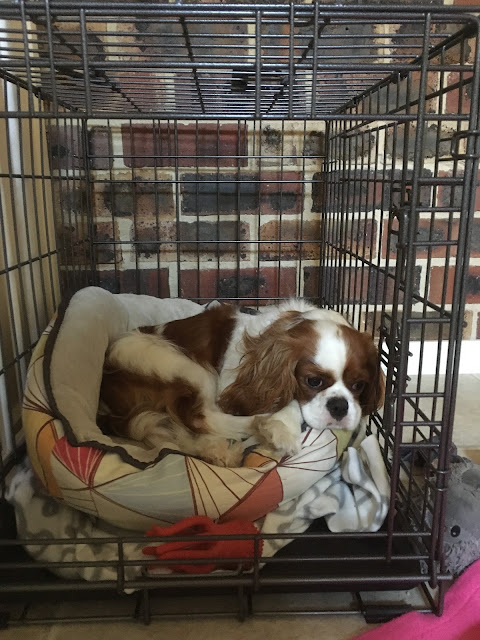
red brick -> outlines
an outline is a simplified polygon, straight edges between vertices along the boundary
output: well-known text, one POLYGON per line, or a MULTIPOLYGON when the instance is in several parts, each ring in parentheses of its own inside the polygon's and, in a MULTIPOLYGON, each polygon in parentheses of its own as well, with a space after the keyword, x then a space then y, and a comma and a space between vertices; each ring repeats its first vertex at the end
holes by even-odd
MULTIPOLYGON (((235 54, 240 60, 250 52, 246 47, 252 45, 247 33, 249 25, 247 20, 223 17, 216 22, 212 20, 208 22, 201 19, 188 21, 185 26, 188 31, 188 36, 191 40, 196 62, 212 63, 212 50, 210 46, 215 44, 215 54, 219 60, 227 60, 232 54, 232 35, 236 47, 235 54), (204 48, 197 47, 200 43, 204 48)), ((135 12, 127 22, 121 24, 122 35, 127 32, 135 35, 134 40, 141 51, 145 53, 145 60, 149 59, 152 54, 163 60, 169 60, 178 49, 181 30, 179 23, 151 19, 140 12, 135 12)), ((158 94, 166 83, 166 95, 171 102, 174 98, 170 83, 164 81, 162 71, 155 70, 150 73, 157 81, 154 85, 155 95, 152 91, 153 103, 161 103, 158 94)), ((214 78, 218 83, 219 75, 212 72, 212 83, 208 83, 209 69, 204 67, 200 70, 202 87, 211 89, 214 94, 214 78)), ((144 88, 148 91, 148 84, 143 79, 146 70, 142 69, 136 94, 135 102, 138 102, 138 95, 144 88)), ((183 87, 180 83, 179 90, 179 96, 187 96, 189 91, 188 87, 183 87)), ((195 94, 191 99, 192 108, 194 103, 199 104, 195 94)), ((213 94, 209 98, 209 104, 216 99, 213 94)), ((254 80, 254 72, 253 67, 249 77, 254 80)), ((131 83, 131 78, 135 78, 134 73, 127 76, 131 83)), ((122 43, 122 37, 119 33, 116 38, 122 43)), ((179 60, 185 60, 183 53, 179 56, 179 60)), ((131 45, 132 39, 126 41, 131 45)), ((131 55, 129 47, 127 54, 131 55)), ((147 104, 150 109, 152 104, 147 104)), ((183 76, 179 76, 180 82, 183 76)), ((229 80, 225 79, 225 85, 229 80)))
MULTIPOLYGON (((389 270, 390 275, 385 286, 385 275, 375 269, 363 268, 348 267, 341 269, 337 267, 327 267, 322 273, 325 283, 325 290, 328 298, 340 303, 367 302, 371 304, 379 304, 384 296, 385 305, 394 303, 394 280, 395 268, 389 270)), ((415 266, 414 291, 418 294, 421 274, 421 266, 415 266)), ((403 294, 400 290, 397 304, 403 304, 403 294)))
POLYGON ((384 259, 387 255, 387 249, 390 248, 389 255, 391 259, 396 259, 397 248, 398 240, 398 220, 394 218, 391 223, 391 228, 389 228, 389 219, 383 219, 382 231, 381 252, 381 257, 384 259), (390 236, 390 247, 388 247, 389 234, 390 236))
POLYGON ((260 187, 258 181, 258 175, 244 174, 240 177, 236 174, 216 173, 202 174, 188 173, 183 175, 181 188, 182 196, 182 213, 186 215, 199 215, 236 214, 240 212, 244 214, 258 213, 260 201, 260 187))
POLYGON ((153 126, 141 124, 129 125, 122 125, 123 150, 125 155, 125 166, 134 168, 151 167, 228 167, 247 166, 247 148, 246 125, 240 125, 222 124, 218 129, 216 124, 202 123, 197 124, 187 124, 170 125, 164 124, 153 126), (228 156, 246 156, 239 159, 228 156))
POLYGON ((111 211, 107 207, 105 202, 104 193, 104 186, 97 183, 94 183, 92 187, 92 197, 93 215, 94 219, 102 218, 106 217, 111 218, 111 211))
MULTIPOLYGON (((132 100, 137 108, 143 113, 149 112, 153 104, 162 104, 163 108, 167 108, 168 103, 172 101, 171 87, 160 79, 158 72, 146 70, 144 67, 138 77, 133 73, 126 75, 121 75, 116 78, 116 86, 118 91, 128 100, 132 100)), ((128 48, 128 54, 135 57, 136 62, 147 61, 149 56, 141 56, 141 50, 135 47, 131 48, 132 40, 128 35, 126 42, 122 42, 123 39, 121 35, 116 33, 117 42, 116 47, 121 47, 124 43, 128 48)), ((112 32, 120 29, 123 33, 133 25, 126 23, 122 23, 121 27, 119 24, 113 25, 112 32)), ((149 46, 153 45, 149 37, 149 46)))
POLYGON ((144 219, 158 218, 162 219, 174 217, 175 211, 173 197, 173 185, 167 184, 152 184, 145 183, 136 185, 136 192, 135 211, 137 218, 146 218, 144 219))
POLYGON ((437 304, 441 304, 444 284, 446 278, 446 289, 444 302, 447 304, 451 304, 452 300, 455 271, 455 267, 449 267, 448 272, 446 272, 445 268, 440 266, 434 266, 431 270, 430 275, 429 300, 437 304))
POLYGON ((103 288, 114 293, 132 293, 149 295, 163 298, 170 297, 169 280, 169 272, 167 268, 158 269, 153 268, 151 269, 131 269, 122 271, 118 270, 101 271, 98 273, 99 285, 103 288))
POLYGON ((343 223, 341 231, 342 235, 341 238, 336 236, 340 231, 339 225, 334 220, 327 222, 325 232, 325 236, 327 240, 334 244, 340 245, 346 250, 367 258, 371 258, 376 246, 376 236, 377 224, 375 220, 363 218, 359 220, 348 220, 343 223))
MULTIPOLYGON (((313 210, 318 211, 322 210, 321 204, 324 196, 333 211, 370 211, 376 209, 388 210, 392 204, 401 205, 401 198, 402 182, 405 176, 407 190, 411 185, 413 174, 412 170, 404 171, 400 170, 372 171, 352 169, 345 174, 341 171, 332 172, 329 176, 328 180, 323 189, 320 184, 313 182, 313 210)), ((432 188, 428 185, 422 185, 420 189, 420 204, 430 205, 432 188)), ((421 175, 426 178, 431 177, 432 173, 429 169, 423 169, 421 175)), ((391 137, 387 137, 386 143, 387 147, 392 145, 391 137)), ((321 173, 316 173, 312 178, 321 180, 321 173)))
POLYGON ((103 205, 100 197, 97 206, 99 212, 106 211, 116 217, 131 217, 135 219, 156 220, 175 219, 175 209, 173 195, 173 185, 169 183, 156 183, 147 181, 117 182, 113 181, 106 183, 103 187, 103 205))
MULTIPOLYGON (((446 285, 445 304, 451 304, 453 299, 453 294, 455 271, 455 266, 449 267, 447 274, 443 267, 435 266, 431 268, 430 287, 430 298, 432 302, 439 304, 442 302, 442 292, 445 278, 446 280, 446 285)), ((480 266, 470 266, 466 286, 466 296, 465 301, 467 304, 472 303, 480 303, 480 266)))
POLYGON ((309 259, 318 259, 320 256, 320 221, 307 221, 291 220, 279 222, 278 220, 274 220, 263 225, 260 230, 260 240, 282 240, 281 244, 277 242, 267 243, 260 244, 260 260, 278 260, 280 256, 284 260, 309 259), (313 242, 298 242, 298 240, 310 240, 313 242))
POLYGON ((311 131, 306 134, 305 139, 303 151, 303 156, 308 157, 314 157, 323 156, 325 153, 325 133, 323 132, 311 131))
MULTIPOLYGON (((410 325, 410 340, 417 340, 436 341, 448 338, 449 324, 434 322, 430 323, 412 322, 410 325)), ((361 330, 365 330, 371 332, 374 328, 374 336, 379 337, 381 321, 381 314, 379 310, 375 315, 372 311, 367 314, 362 314, 361 330)), ((471 335, 473 315, 471 311, 466 311, 464 317, 464 322, 463 335, 464 339, 469 339, 471 335)), ((412 320, 424 318, 424 312, 414 312, 411 315, 412 320)), ((438 312, 427 312, 427 317, 433 320, 438 319, 438 312)), ((400 323, 402 319, 402 311, 399 311, 397 318, 400 323)))
POLYGON ((309 131, 303 136, 300 131, 287 125, 283 127, 276 128, 270 124, 267 124, 261 128, 261 153, 264 157, 263 162, 267 164, 271 164, 276 161, 279 166, 281 156, 290 155, 290 149, 293 155, 298 154, 306 158, 316 158, 323 157, 325 153, 325 133, 322 131, 309 131), (301 137, 303 137, 303 147, 298 145, 302 145, 301 137))
POLYGON ((302 174, 298 172, 273 171, 262 171, 260 178, 260 195, 261 199, 260 206, 262 215, 274 215, 278 213, 285 213, 298 215, 302 213, 303 208, 302 204, 303 180, 302 174))
POLYGON ((389 25, 387 30, 391 33, 392 47, 392 53, 396 62, 405 62, 405 59, 402 57, 398 60, 397 55, 401 56, 405 55, 416 56, 420 55, 421 51, 421 41, 419 44, 420 37, 404 39, 404 33, 416 33, 421 28, 420 24, 415 31, 416 25, 398 23, 398 25, 389 25), (396 49, 399 44, 403 48, 396 49))
POLYGON ((318 172, 313 175, 312 182, 312 212, 322 212, 325 198, 325 174, 322 172, 318 172))
POLYGON ((276 129, 269 124, 266 124, 262 129, 262 133, 261 146, 263 154, 281 155, 282 143, 283 137, 281 129, 276 129))
POLYGON ((159 252, 164 246, 164 243, 171 243, 176 241, 176 223, 169 221, 162 221, 158 224, 154 221, 139 221, 133 231, 132 239, 135 243, 135 249, 138 255, 147 258, 153 257, 156 259, 159 252))
MULTIPOLYGON (((438 143, 437 134, 437 125, 430 124, 424 128, 424 137, 423 139, 424 153, 425 158, 433 158, 436 156, 438 143)), ((402 153, 404 147, 405 133, 405 126, 399 125, 396 130, 396 135, 388 135, 385 142, 387 153, 391 154, 393 150, 395 141, 396 155, 403 158, 402 153)), ((416 131, 412 125, 408 131, 408 159, 414 161, 415 157, 416 131)), ((446 145, 444 151, 450 147, 446 145)))
POLYGON ((78 224, 79 225, 59 224, 56 229, 56 233, 60 243, 61 249, 59 252, 59 258, 60 264, 65 266, 84 265, 88 263, 90 259, 90 242, 87 233, 86 225, 78 224))
MULTIPOLYGON (((447 241, 458 241, 458 230, 459 220, 453 220, 449 230, 449 220, 442 218, 437 218, 434 222, 433 230, 430 228, 431 224, 431 220, 427 218, 423 218, 419 220, 419 226, 417 234, 417 242, 434 241, 440 243, 439 246, 418 246, 416 252, 416 259, 427 258, 430 250, 431 257, 445 258, 447 254, 447 246, 440 244, 447 241)), ((383 229, 382 258, 386 258, 388 234, 389 232, 388 225, 388 221, 385 221, 383 229)), ((390 259, 396 259, 397 254, 397 246, 398 236, 392 233, 390 245, 390 259)), ((457 245, 449 245, 449 257, 455 257, 457 253, 457 245)), ((478 239, 480 245, 480 223, 478 227, 479 236, 478 239)), ((398 230, 398 224, 396 224, 393 230, 398 230)))
MULTIPOLYGON (((454 189, 453 202, 453 206, 460 208, 462 203, 462 197, 464 189, 462 184, 453 186, 443 185, 438 188, 438 204, 446 206, 446 207, 451 206, 452 202, 451 201, 452 189, 454 189)), ((480 212, 480 171, 477 177, 477 184, 475 192, 475 202, 474 207, 475 211, 480 212)), ((440 178, 451 178, 453 175, 451 171, 439 171, 438 174, 440 178)), ((456 177, 462 178, 463 174, 457 171, 456 177)))
POLYGON ((263 267, 258 270, 253 268, 242 269, 198 270, 191 269, 183 270, 179 273, 180 290, 179 294, 181 297, 197 299, 203 303, 212 299, 227 300, 264 298, 266 303, 270 302, 269 298, 286 298, 296 294, 297 271, 294 267, 281 268, 273 267, 263 267))
MULTIPOLYGON (((431 220, 427 219, 421 219, 419 223, 419 228, 417 234, 417 242, 429 241, 433 241, 441 243, 448 241, 458 241, 459 220, 454 220, 450 226, 447 219, 436 219, 433 224, 433 228, 431 228, 431 220)), ((438 246, 436 247, 430 247, 430 255, 433 257, 446 257, 448 249, 444 246, 438 246)), ((416 252, 417 258, 429 257, 429 247, 418 247, 416 252)), ((449 255, 453 257, 457 255, 457 245, 449 246, 449 255)))
POLYGON ((365 301, 368 294, 368 269, 362 269, 348 268, 342 269, 335 267, 328 267, 322 271, 323 287, 327 300, 340 304, 350 302, 356 302, 365 301))
MULTIPOLYGON (((446 113, 450 113, 454 114, 459 113, 465 114, 470 113, 471 107, 471 89, 472 87, 471 82, 468 84, 448 91, 446 98, 446 113), (461 101, 459 105, 459 95, 461 101)), ((448 76, 447 86, 449 87, 454 85, 460 81, 460 74, 456 72, 452 72, 448 76)), ((472 77, 472 74, 468 72, 463 72, 463 82, 472 77)))
MULTIPOLYGON (((438 187, 438 206, 454 207, 460 209, 462 204, 462 199, 464 191, 463 184, 457 185, 451 185, 445 184, 438 187)), ((437 175, 441 178, 445 177, 449 178, 453 176, 452 172, 448 171, 439 171, 437 175)), ((458 178, 462 178, 463 174, 457 171, 456 176, 458 178)))
POLYGON ((58 125, 50 125, 47 129, 47 140, 51 156, 51 169, 84 169, 84 153, 82 131, 79 126, 73 126, 62 123, 58 125))
POLYGON ((245 259, 248 245, 238 241, 245 241, 249 239, 249 224, 232 221, 221 221, 217 223, 202 221, 179 223, 180 231, 179 236, 181 256, 181 260, 194 259, 199 254, 208 260, 214 260, 218 258, 225 261, 240 259, 245 259), (184 241, 197 241, 190 244, 184 241))
POLYGON ((289 32, 289 28, 288 24, 282 24, 275 22, 270 22, 266 21, 262 29, 262 57, 272 55, 272 51, 271 47, 274 47, 275 55, 283 58, 288 57, 289 49, 289 40, 288 36, 289 32))
POLYGON ((252 214, 276 215, 280 213, 298 215, 303 211, 302 186, 302 174, 298 172, 264 171, 259 174, 235 174, 219 173, 205 174, 190 173, 182 175, 182 213, 187 215, 252 214))
POLYGON ((96 275, 89 269, 77 269, 73 270, 67 267, 68 268, 61 267, 59 271, 60 289, 65 297, 74 293, 81 288, 96 284, 96 275))
POLYGON ((88 136, 89 142, 90 168, 100 170, 111 169, 113 166, 113 149, 111 135, 111 129, 108 127, 99 126, 91 128, 88 136))
POLYGON ((249 225, 243 222, 239 224, 235 221, 222 221, 218 223, 201 221, 195 222, 183 222, 177 223, 169 221, 160 221, 158 225, 155 221, 144 221, 140 220, 132 232, 132 239, 140 243, 136 245, 137 254, 147 258, 160 256, 160 261, 175 262, 195 262, 199 259, 202 264, 208 262, 244 260, 248 258, 249 245, 239 241, 249 241, 249 225), (178 234, 177 228, 181 229, 178 234))
POLYGON ((116 245, 115 241, 119 239, 119 232, 117 223, 109 222, 97 222, 94 226, 94 242, 101 242, 102 244, 96 245, 96 260, 97 264, 109 264, 121 261, 122 258, 121 245, 116 245))
POLYGON ((71 179, 69 181, 65 181, 54 179, 52 185, 53 197, 55 209, 58 215, 62 212, 66 221, 71 222, 80 226, 82 217, 85 221, 89 212, 88 201, 88 192, 84 181, 71 179))
POLYGON ((319 295, 320 273, 320 267, 313 266, 309 266, 304 268, 303 276, 304 280, 304 290, 303 294, 305 298, 307 298, 315 303, 319 303, 319 295))
MULTIPOLYGON (((380 113, 384 113, 392 110, 399 106, 418 99, 422 79, 420 71, 415 71, 408 74, 408 82, 406 74, 397 84, 394 91, 387 92, 385 91, 380 92, 380 103, 377 108, 380 113)), ((421 54, 422 43, 422 39, 418 37, 414 39, 410 38, 407 40, 393 36, 392 61, 402 64, 406 64, 405 55, 412 55, 412 62, 417 56, 421 54), (398 49, 395 44, 399 45, 398 49)), ((436 113, 437 111, 437 105, 436 98, 428 98, 438 89, 438 73, 427 73, 426 100, 426 111, 436 113)), ((401 26, 399 33, 404 29, 411 33, 414 28, 408 23, 401 26)), ((412 106, 412 111, 415 111, 416 106, 412 106)))
POLYGON ((466 294, 466 303, 480 303, 480 266, 470 266, 469 273, 467 277, 466 294))
MULTIPOLYGON (((427 324, 421 321, 425 315, 423 312, 412 312, 411 317, 412 321, 410 324, 410 340, 420 340, 435 341, 448 339, 449 329, 449 325, 443 323, 433 322, 427 324), (414 321, 418 319, 418 323, 414 321)), ((438 312, 427 312, 426 317, 432 320, 438 319, 438 312)), ((403 314, 401 311, 397 317, 400 324, 402 320, 403 314)))

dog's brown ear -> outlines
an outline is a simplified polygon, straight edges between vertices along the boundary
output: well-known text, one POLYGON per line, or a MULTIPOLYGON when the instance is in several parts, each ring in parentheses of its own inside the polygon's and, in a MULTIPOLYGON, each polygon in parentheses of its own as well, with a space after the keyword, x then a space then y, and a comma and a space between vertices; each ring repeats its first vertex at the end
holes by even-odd
POLYGON ((238 415, 254 415, 262 413, 271 413, 284 407, 294 398, 297 387, 295 372, 298 361, 305 349, 304 338, 311 325, 311 321, 305 319, 299 312, 289 311, 283 315, 258 336, 245 336, 244 341, 245 353, 241 361, 235 381, 224 390, 220 397, 219 406, 225 412, 238 415))
POLYGON ((381 368, 378 368, 375 377, 371 383, 367 386, 365 391, 369 394, 365 401, 365 406, 361 399, 362 408, 364 405, 365 407, 364 416, 373 413, 374 411, 383 407, 385 399, 385 376, 381 368))
POLYGON ((367 345, 367 353, 368 367, 370 374, 370 380, 360 396, 360 403, 362 408, 362 412, 364 416, 368 415, 379 409, 383 406, 385 398, 385 376, 381 368, 379 358, 379 354, 377 349, 373 342, 371 334, 366 332, 361 335, 367 345))

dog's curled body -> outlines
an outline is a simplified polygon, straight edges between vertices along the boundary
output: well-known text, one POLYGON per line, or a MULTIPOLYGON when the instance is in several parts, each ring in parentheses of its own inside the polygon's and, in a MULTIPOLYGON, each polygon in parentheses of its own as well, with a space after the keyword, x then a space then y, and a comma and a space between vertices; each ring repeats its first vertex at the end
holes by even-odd
POLYGON ((107 354, 100 396, 102 405, 107 408, 99 418, 100 424, 105 431, 140 441, 150 446, 167 447, 169 442, 183 452, 216 464, 231 466, 240 465, 243 453, 241 439, 253 434, 265 446, 276 449, 279 453, 290 455, 299 450, 301 425, 303 421, 316 430, 332 427, 354 430, 363 416, 367 416, 383 403, 383 376, 379 367, 378 354, 370 335, 354 330, 339 313, 317 308, 303 301, 292 300, 255 315, 244 314, 230 305, 218 305, 194 316, 157 326, 142 327, 117 338, 110 347, 107 354))

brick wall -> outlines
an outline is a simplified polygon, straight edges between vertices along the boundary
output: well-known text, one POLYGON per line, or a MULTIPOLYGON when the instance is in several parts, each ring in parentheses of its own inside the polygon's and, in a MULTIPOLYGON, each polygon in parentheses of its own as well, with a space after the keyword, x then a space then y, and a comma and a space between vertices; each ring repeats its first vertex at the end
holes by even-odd
MULTIPOLYGON (((95 282, 113 291, 133 291, 161 296, 182 296, 204 301, 217 297, 259 304, 297 294, 317 300, 326 287, 330 303, 336 301, 363 326, 377 328, 380 297, 387 310, 403 301, 395 293, 398 229, 391 210, 401 189, 411 181, 415 155, 415 127, 389 123, 363 125, 354 145, 344 149, 343 168, 324 166, 325 123, 296 121, 245 121, 94 120, 83 133, 78 126, 49 127, 54 171, 63 178, 57 181, 59 216, 58 230, 67 271, 82 261, 93 264, 95 282), (330 219, 321 224, 321 211, 328 210, 330 219)), ((459 208, 464 187, 448 180, 462 177, 463 163, 450 158, 450 141, 457 128, 454 116, 451 121, 431 121, 425 126, 423 181, 418 204, 437 209, 434 214, 421 212, 417 240, 425 243, 417 248, 414 272, 414 294, 450 309, 460 213, 445 210, 459 208)), ((428 114, 468 114, 472 104, 468 73, 428 73, 426 110, 428 114)), ((354 113, 416 112, 420 75, 412 73, 390 89, 383 89, 352 107, 354 113)), ((480 192, 477 193, 471 238, 472 252, 467 284, 464 338, 480 338, 480 192)), ((370 25, 359 26, 364 43, 376 37, 389 44, 380 51, 394 63, 419 51, 402 37, 409 31, 420 33, 421 25, 370 25)), ((153 38, 152 25, 136 23, 122 37, 129 44, 130 55, 142 60, 141 40, 146 29, 153 38)), ((474 49, 468 44, 449 49, 442 60, 451 64, 472 62, 474 49)), ((263 44, 290 46, 285 28, 266 24, 263 44)), ((359 81, 354 74, 341 74, 341 86, 350 89, 359 81)), ((329 45, 345 43, 345 30, 334 28, 329 45)), ((239 55, 247 50, 248 33, 238 32, 239 55)), ((439 333, 413 325, 413 336, 425 330, 427 339, 437 339, 439 333)), ((416 302, 412 317, 435 314, 416 302)), ((437 24, 433 36, 444 36, 450 26, 437 24)), ((335 143, 329 142, 331 158, 338 152, 335 143)), ((367 51, 357 47, 358 60, 367 51)), ((145 85, 147 100, 153 99, 145 85)))
POLYGON ((320 263, 320 219, 315 208, 318 204, 317 183, 323 160, 324 146, 323 125, 315 124, 271 122, 261 128, 245 124, 180 122, 176 123, 124 124, 112 129, 95 125, 89 130, 94 227, 99 283, 116 291, 123 291, 130 286, 123 273, 141 271, 140 292, 164 296, 183 296, 205 301, 212 298, 250 299, 261 304, 270 299, 304 294, 306 274, 320 263), (146 277, 146 272, 163 273, 162 279, 146 277))

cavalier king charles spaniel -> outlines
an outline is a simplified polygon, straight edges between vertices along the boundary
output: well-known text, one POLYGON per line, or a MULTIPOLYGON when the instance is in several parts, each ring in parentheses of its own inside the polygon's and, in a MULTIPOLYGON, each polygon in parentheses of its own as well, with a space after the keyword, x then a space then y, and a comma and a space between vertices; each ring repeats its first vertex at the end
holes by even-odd
POLYGON ((257 315, 248 315, 229 305, 219 305, 193 316, 160 325, 142 327, 119 337, 110 345, 106 358, 100 396, 104 409, 99 417, 99 425, 106 432, 162 448, 172 444, 185 453, 222 466, 240 466, 245 448, 242 439, 254 435, 261 445, 283 455, 293 455, 299 451, 302 423, 314 429, 337 428, 353 431, 363 418, 382 406, 384 397, 384 377, 379 365, 378 353, 370 335, 354 330, 338 312, 317 308, 303 301, 293 300, 274 307, 268 307, 257 315))

